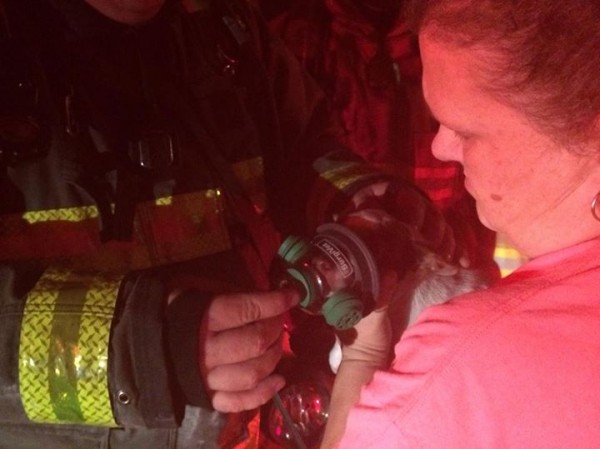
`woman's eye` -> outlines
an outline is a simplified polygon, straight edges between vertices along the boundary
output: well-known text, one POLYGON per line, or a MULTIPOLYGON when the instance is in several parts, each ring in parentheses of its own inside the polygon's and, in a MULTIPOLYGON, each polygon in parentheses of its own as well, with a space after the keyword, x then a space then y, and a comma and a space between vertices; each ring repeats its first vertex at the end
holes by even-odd
POLYGON ((466 140, 471 136, 467 133, 461 132, 454 130, 453 132, 455 136, 461 140, 466 140))
POLYGON ((472 144, 473 141, 475 137, 476 136, 472 133, 468 132, 464 132, 454 131, 454 134, 457 139, 463 144, 472 144))

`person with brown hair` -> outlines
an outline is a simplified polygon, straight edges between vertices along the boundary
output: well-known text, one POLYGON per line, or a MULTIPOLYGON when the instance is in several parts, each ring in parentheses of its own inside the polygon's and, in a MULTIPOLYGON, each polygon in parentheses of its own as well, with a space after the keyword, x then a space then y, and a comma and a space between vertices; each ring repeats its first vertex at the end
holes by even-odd
POLYGON ((600 82, 596 71, 600 64, 600 8, 596 1, 522 0, 407 0, 405 10, 409 23, 418 34, 423 63, 423 89, 428 105, 441 126, 433 143, 433 153, 438 159, 458 161, 464 168, 466 189, 475 197, 479 217, 486 226, 507 236, 529 261, 489 289, 463 295, 426 310, 395 347, 392 365, 386 366, 388 319, 384 308, 362 320, 355 328, 356 338, 343 348, 343 359, 334 389, 333 405, 323 447, 356 448, 537 448, 596 447, 600 438, 600 339, 597 331, 600 320, 600 295, 596 286, 600 273, 600 82), (364 383, 359 400, 345 416, 364 383))

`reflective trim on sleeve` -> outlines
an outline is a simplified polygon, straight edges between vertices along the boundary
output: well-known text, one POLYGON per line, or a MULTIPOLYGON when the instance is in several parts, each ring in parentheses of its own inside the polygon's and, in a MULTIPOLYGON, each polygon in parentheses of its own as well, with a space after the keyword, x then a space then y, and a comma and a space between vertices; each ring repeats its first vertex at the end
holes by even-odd
POLYGON ((76 275, 63 271, 47 271, 28 296, 22 323, 19 357, 19 376, 21 397, 25 411, 32 421, 50 423, 76 423, 111 426, 116 425, 112 412, 108 382, 108 355, 110 328, 121 278, 117 276, 111 278, 76 275))
POLYGON ((345 207, 352 194, 367 184, 388 178, 387 176, 362 163, 355 162, 333 161, 324 158, 317 161, 314 166, 319 175, 310 192, 307 205, 307 220, 309 228, 313 228, 324 222, 331 220, 332 214, 339 212, 339 209, 345 207))
POLYGON ((50 422, 55 422, 55 415, 52 401, 48 392, 48 357, 53 321, 53 313, 58 295, 58 289, 54 288, 55 283, 66 280, 68 273, 54 273, 54 279, 42 278, 28 296, 23 318, 20 339, 19 362, 19 379, 21 399, 27 416, 33 421, 50 422))
POLYGON ((320 176, 335 186, 338 190, 343 191, 347 190, 349 187, 357 182, 367 178, 372 178, 374 174, 374 171, 362 165, 353 163, 349 164, 344 164, 332 169, 320 173, 320 176))

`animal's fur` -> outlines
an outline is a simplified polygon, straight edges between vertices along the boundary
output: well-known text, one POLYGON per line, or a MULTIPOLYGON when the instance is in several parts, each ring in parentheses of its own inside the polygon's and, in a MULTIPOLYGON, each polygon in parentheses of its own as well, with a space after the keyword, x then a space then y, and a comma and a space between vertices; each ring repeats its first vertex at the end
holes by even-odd
MULTIPOLYGON (((487 288, 488 284, 487 277, 480 271, 461 267, 447 263, 431 252, 423 252, 419 266, 412 281, 413 287, 409 289, 408 296, 396 297, 389 306, 388 310, 392 326, 392 338, 394 342, 398 341, 401 335, 407 327, 415 322, 418 317, 427 307, 445 302, 452 298, 471 291, 487 288)), ((332 371, 336 373, 342 358, 341 346, 338 338, 329 353, 329 363, 332 371)))

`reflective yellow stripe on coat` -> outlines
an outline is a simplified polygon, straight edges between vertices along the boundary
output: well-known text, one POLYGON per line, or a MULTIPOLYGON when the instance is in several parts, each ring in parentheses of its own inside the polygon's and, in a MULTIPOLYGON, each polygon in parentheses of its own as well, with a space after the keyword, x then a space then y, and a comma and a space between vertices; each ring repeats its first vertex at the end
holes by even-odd
POLYGON ((109 277, 75 275, 67 271, 56 270, 45 273, 27 298, 21 330, 19 356, 19 380, 21 397, 26 414, 32 421, 47 423, 76 423, 111 426, 116 425, 112 412, 108 382, 108 355, 110 328, 121 278, 117 276, 109 277))

